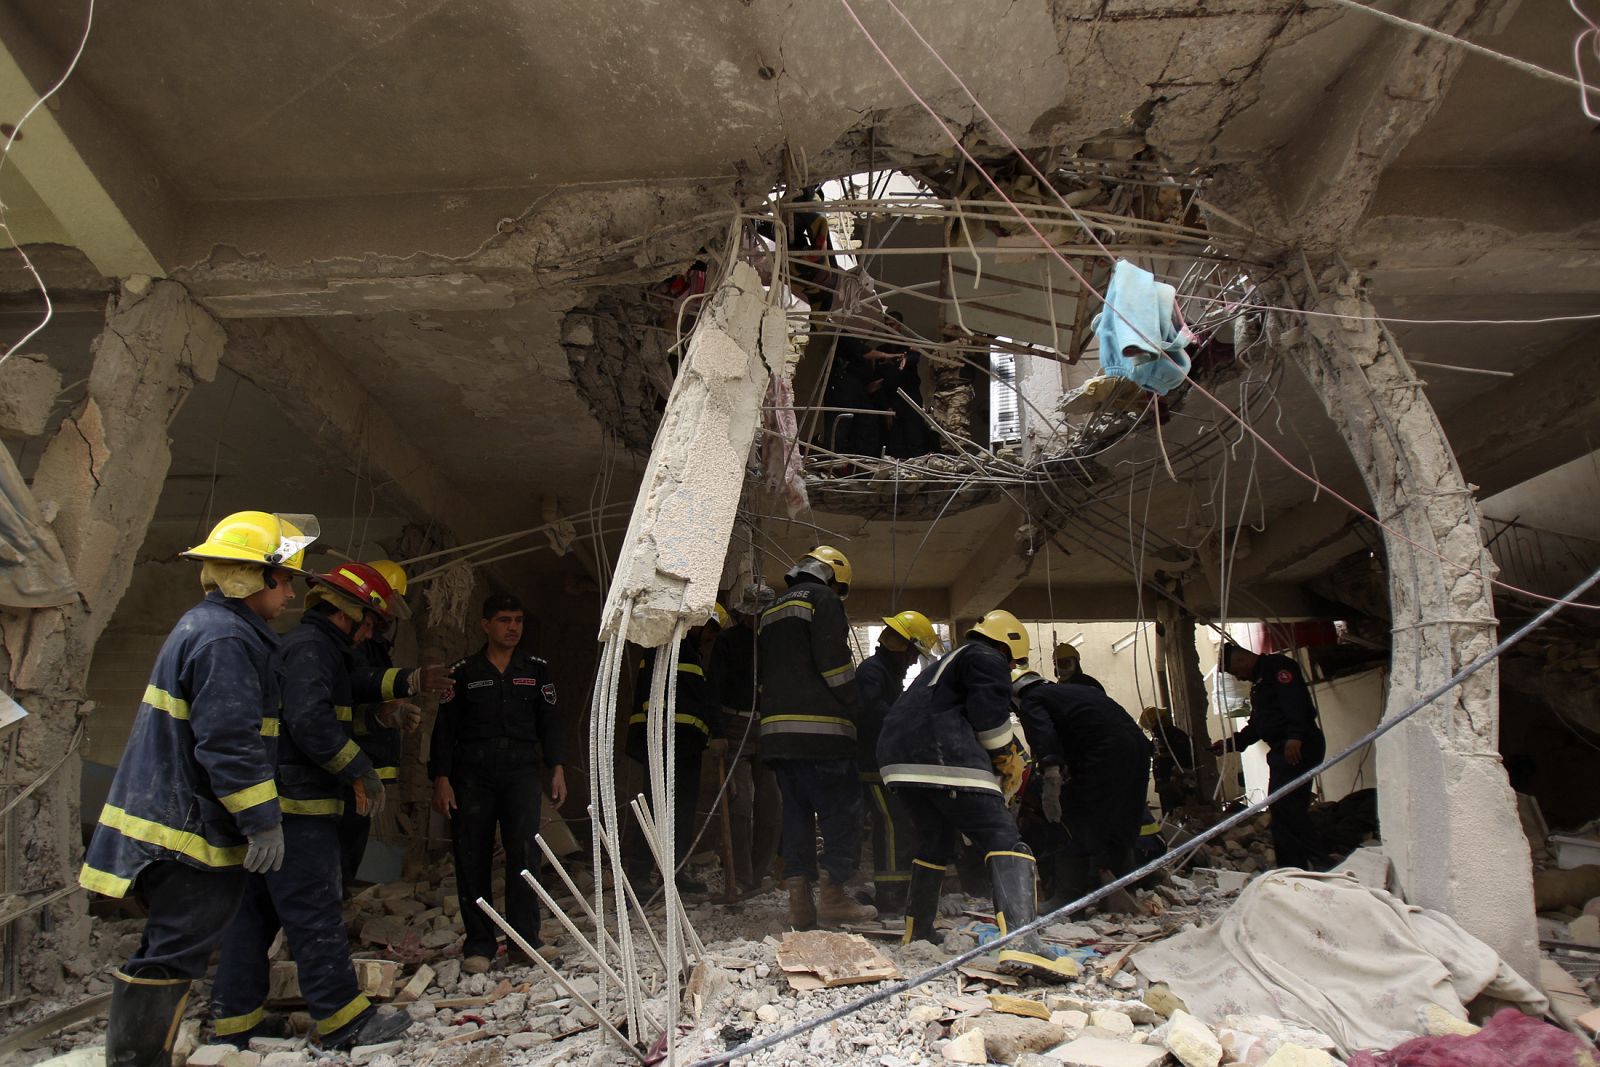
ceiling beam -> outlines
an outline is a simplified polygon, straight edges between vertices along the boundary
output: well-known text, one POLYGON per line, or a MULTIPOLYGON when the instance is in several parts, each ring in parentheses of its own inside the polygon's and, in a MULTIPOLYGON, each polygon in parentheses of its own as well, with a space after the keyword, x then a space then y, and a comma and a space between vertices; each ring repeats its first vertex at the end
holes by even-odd
POLYGON ((998 607, 1016 590, 1031 568, 1034 556, 1025 554, 1028 544, 1017 535, 1027 518, 1022 510, 1013 504, 1003 508, 1000 518, 972 551, 965 566, 951 582, 949 599, 950 617, 956 619, 977 618, 998 607))

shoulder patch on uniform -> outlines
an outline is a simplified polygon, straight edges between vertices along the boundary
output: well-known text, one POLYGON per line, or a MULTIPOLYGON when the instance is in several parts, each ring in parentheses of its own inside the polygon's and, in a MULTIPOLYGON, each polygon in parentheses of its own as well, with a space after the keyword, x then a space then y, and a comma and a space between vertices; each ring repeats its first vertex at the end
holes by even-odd
POLYGON ((556 688, 553 683, 548 683, 543 686, 541 691, 546 702, 551 705, 556 704, 557 700, 556 688))
POLYGON ((466 685, 466 689, 470 690, 485 687, 491 687, 496 683, 491 679, 484 679, 470 682, 466 685))
POLYGON ((1291 671, 1287 669, 1282 669, 1277 672, 1276 679, 1279 684, 1287 684, 1293 682, 1293 675, 1291 671))

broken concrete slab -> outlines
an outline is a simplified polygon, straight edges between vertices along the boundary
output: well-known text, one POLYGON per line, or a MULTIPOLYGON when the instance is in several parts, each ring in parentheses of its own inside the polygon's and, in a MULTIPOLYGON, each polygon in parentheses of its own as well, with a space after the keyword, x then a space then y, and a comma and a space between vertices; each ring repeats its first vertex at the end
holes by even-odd
POLYGON ((987 1064, 989 1059, 985 1046, 984 1035, 982 1029, 972 1029, 946 1042, 941 1049, 941 1055, 945 1062, 967 1064, 987 1064))
POLYGON ((42 435, 48 427, 52 410, 62 390, 62 377, 50 364, 44 355, 15 353, 0 364, 0 437, 30 437, 42 435))
POLYGON ((1185 1011, 1177 1010, 1171 1017, 1163 1037, 1164 1044, 1185 1067, 1218 1067, 1224 1053, 1220 1041, 1208 1026, 1185 1011))
POLYGON ((1045 1052, 1044 1056, 1068 1067, 1155 1067, 1167 1058, 1167 1051, 1163 1047, 1090 1037, 1081 1037, 1045 1052))
POLYGON ((1048 1021, 1035 1018, 989 1012, 977 1017, 959 1019, 952 1025, 952 1031, 959 1034, 970 1032, 981 1032, 988 1059, 1008 1065, 1014 1064, 1023 1054, 1041 1052, 1066 1040, 1066 1031, 1048 1021))

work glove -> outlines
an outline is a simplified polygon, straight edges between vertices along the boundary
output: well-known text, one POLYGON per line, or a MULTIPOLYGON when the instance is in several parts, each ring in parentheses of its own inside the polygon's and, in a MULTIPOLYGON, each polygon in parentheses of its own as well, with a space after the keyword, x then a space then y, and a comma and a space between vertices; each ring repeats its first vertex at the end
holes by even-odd
POLYGON ((1041 784, 1041 804, 1044 815, 1049 822, 1059 824, 1062 819, 1061 791, 1063 784, 1062 768, 1055 764, 1044 771, 1041 784))
POLYGON ((452 667, 438 664, 433 664, 413 669, 407 676, 408 690, 414 694, 426 692, 442 696, 452 688, 452 667))
POLYGON ((285 854, 285 840, 281 823, 247 837, 248 845, 247 852, 243 862, 244 869, 248 872, 262 874, 278 871, 282 866, 285 854))
POLYGON ((417 705, 408 701, 396 700, 383 705, 377 716, 379 723, 386 728, 399 728, 406 732, 413 732, 420 726, 422 719, 422 709, 417 705))
POLYGON ((992 765, 1004 797, 1009 802, 1020 790, 1024 780, 1026 768, 1026 758, 1020 743, 1013 738, 1005 747, 991 752, 992 765))
POLYGON ((357 804, 357 812, 370 818, 374 817, 383 809, 385 798, 385 786, 374 767, 363 773, 355 784, 354 788, 357 804))

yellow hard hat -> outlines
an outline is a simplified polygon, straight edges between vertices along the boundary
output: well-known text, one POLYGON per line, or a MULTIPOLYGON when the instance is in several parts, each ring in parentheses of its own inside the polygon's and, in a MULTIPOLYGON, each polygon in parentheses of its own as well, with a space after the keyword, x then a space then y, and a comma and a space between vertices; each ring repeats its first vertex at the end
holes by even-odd
POLYGON ((1056 647, 1054 651, 1054 661, 1059 662, 1064 659, 1071 659, 1078 660, 1082 658, 1079 649, 1074 645, 1068 642, 1061 642, 1056 647))
POLYGON ((411 613, 409 607, 402 598, 407 588, 407 576, 403 566, 391 560, 384 559, 370 562, 365 564, 380 574, 393 592, 387 610, 389 614, 402 619, 410 618, 411 613))
POLYGON ((1021 622, 1011 612, 996 608, 987 614, 967 632, 976 633, 1008 647, 1013 661, 1025 663, 1029 656, 1031 646, 1029 637, 1021 622))
POLYGON ((840 586, 839 593, 841 597, 847 595, 852 577, 852 568, 844 554, 831 546, 820 545, 802 556, 788 572, 790 579, 801 573, 809 574, 823 581, 834 581, 840 586))
POLYGON ((913 610, 906 610, 889 617, 884 617, 883 622, 892 630, 908 641, 922 653, 933 655, 938 644, 938 639, 932 623, 924 614, 913 610))
POLYGON ((1025 667, 1014 668, 1011 674, 1013 700, 1019 699, 1023 693, 1034 685, 1046 681, 1039 673, 1025 667))
POLYGON ((290 571, 303 576, 309 573, 303 567, 305 550, 321 534, 318 520, 312 515, 282 515, 256 511, 244 511, 228 515, 215 526, 204 542, 181 554, 190 559, 257 563, 290 571))
POLYGON ((710 618, 706 621, 715 625, 721 630, 727 630, 731 624, 731 616, 721 603, 717 601, 714 605, 710 618))

